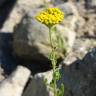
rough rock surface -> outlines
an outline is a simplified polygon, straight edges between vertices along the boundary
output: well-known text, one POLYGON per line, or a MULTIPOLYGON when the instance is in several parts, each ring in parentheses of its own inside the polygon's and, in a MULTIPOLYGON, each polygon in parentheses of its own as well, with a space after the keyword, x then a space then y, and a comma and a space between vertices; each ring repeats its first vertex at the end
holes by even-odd
POLYGON ((96 75, 95 77, 96 69, 95 71, 96 67, 96 48, 94 49, 90 52, 87 54, 86 55, 82 60, 77 60, 79 61, 73 62, 74 63, 70 66, 68 67, 64 67, 61 71, 62 75, 61 83, 63 80, 67 91, 65 91, 65 95, 66 94, 65 96, 94 96, 96 95, 95 89, 96 91, 96 75), (68 94, 69 93, 71 94, 68 94))
MULTIPOLYGON (((60 81, 57 82, 58 86, 62 83, 64 83, 65 89, 65 91, 64 96, 95 96, 96 94, 96 75, 95 77, 96 71, 96 48, 94 49, 87 54, 86 55, 82 60, 79 60, 79 59, 73 62, 71 65, 67 66, 63 65, 60 69, 61 74, 61 78, 60 81)), ((45 85, 43 81, 44 81, 44 77, 45 79, 47 75, 48 76, 47 79, 50 82, 52 76, 52 72, 50 71, 48 72, 36 74, 33 78, 32 76, 32 79, 23 95, 24 96, 38 96, 40 93, 40 96, 45 96, 49 96, 48 89, 46 89, 45 85), (33 91, 30 91, 31 90, 33 91), (45 94, 46 92, 46 95, 45 94)))
POLYGON ((31 78, 31 80, 24 93, 23 92, 23 96, 39 96, 37 95, 42 96, 54 96, 51 94, 53 93, 49 91, 44 82, 45 79, 49 80, 47 81, 48 83, 49 84, 52 79, 52 71, 47 71, 49 72, 39 73, 35 75, 35 76, 31 78))
POLYGON ((24 88, 29 78, 30 74, 30 70, 22 66, 18 66, 16 70, 16 71, 13 72, 12 75, 11 75, 6 79, 1 82, 0 83, 0 95, 3 96, 21 96, 24 88))
POLYGON ((3 76, 4 72, 3 68, 1 68, 1 63, 0 66, 0 82, 6 78, 3 76))
POLYGON ((34 2, 31 0, 17 0, 17 2, 15 4, 14 8, 13 8, 11 13, 3 26, 3 29, 2 27, 1 31, 6 32, 13 32, 14 26, 18 24, 19 23, 21 19, 25 14, 26 13, 31 9, 35 7, 37 7, 44 4, 44 0, 35 0, 34 2))

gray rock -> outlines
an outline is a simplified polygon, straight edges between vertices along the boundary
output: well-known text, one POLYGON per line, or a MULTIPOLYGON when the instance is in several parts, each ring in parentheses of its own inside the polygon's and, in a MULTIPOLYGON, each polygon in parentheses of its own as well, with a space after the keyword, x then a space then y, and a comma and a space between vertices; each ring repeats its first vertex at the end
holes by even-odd
POLYGON ((96 18, 96 11, 95 13, 96 9, 95 4, 96 0, 82 0, 87 2, 83 3, 75 3, 77 8, 78 8, 78 11, 81 17, 80 21, 79 19, 79 25, 77 22, 77 28, 76 32, 78 32, 77 35, 78 36, 90 36, 91 38, 91 35, 94 39, 95 37, 95 35, 96 31, 95 33, 96 27, 95 28, 96 24, 95 22, 96 18), (87 9, 85 6, 85 5, 88 7, 87 9), (92 6, 92 2, 94 2, 93 4, 92 6))
POLYGON ((11 76, 10 76, 6 79, 1 82, 0 83, 0 95, 3 96, 21 96, 24 88, 29 78, 30 74, 30 70, 22 66, 18 66, 16 70, 13 72, 11 76))
POLYGON ((63 4, 66 0, 52 0, 51 2, 55 5, 63 4))
POLYGON ((43 58, 44 59, 46 58, 46 54, 48 57, 48 53, 50 50, 50 46, 48 44, 48 31, 47 27, 35 20, 34 17, 36 13, 37 12, 33 11, 31 13, 24 17, 19 25, 17 25, 16 29, 15 27, 14 37, 13 45, 15 53, 19 56, 28 56, 29 59, 38 59, 36 60, 40 59, 39 60, 43 58), (45 58, 42 57, 44 56, 45 58))
MULTIPOLYGON (((34 17, 38 12, 40 10, 36 9, 34 11, 34 9, 25 16, 22 20, 15 28, 13 36, 14 36, 13 44, 14 52, 19 56, 24 57, 22 56, 27 56, 29 58, 39 60, 45 60, 46 57, 47 59, 51 49, 49 44, 48 37, 48 28, 34 19, 34 17), (43 57, 45 58, 42 58, 43 57)), ((56 26, 57 32, 60 32, 62 34, 62 38, 63 38, 66 44, 65 45, 68 50, 72 50, 71 49, 74 43, 76 35, 75 31, 76 25, 75 23, 78 21, 79 16, 78 12, 73 4, 72 6, 71 3, 67 3, 63 4, 56 6, 62 9, 61 10, 65 13, 65 18, 64 22, 61 22, 63 23, 56 26), (70 8, 70 12, 69 10, 70 8)), ((55 36, 53 32, 53 37, 55 40, 55 36)), ((60 51, 59 53, 61 54, 60 51)))
POLYGON ((3 74, 4 74, 4 69, 1 67, 2 63, 2 59, 1 61, 2 55, 2 51, 0 49, 0 82, 5 78, 3 74))
POLYGON ((91 4, 93 5, 90 6, 96 7, 96 0, 91 0, 91 4))
MULTIPOLYGON (((65 91, 64 96, 95 96, 96 94, 95 89, 96 91, 96 75, 95 77, 96 71, 96 48, 94 49, 87 54, 86 55, 82 60, 79 60, 79 59, 75 61, 71 64, 68 66, 62 65, 60 69, 61 77, 61 78, 57 83, 59 87, 61 83, 64 83, 65 91)), ((29 84, 23 95, 24 96, 39 96, 37 95, 44 96, 54 96, 52 95, 48 95, 50 92, 44 84, 44 79, 46 78, 49 82, 49 84, 51 79, 52 81, 52 71, 50 71, 48 72, 36 74, 33 78, 32 76, 31 84, 30 82, 29 84)))
POLYGON ((92 9, 92 8, 96 7, 96 0, 85 0, 86 2, 85 1, 86 6, 88 9, 92 9))
POLYGON ((1 67, 1 63, 0 66, 0 82, 5 79, 4 72, 3 68, 1 67))
POLYGON ((78 21, 80 16, 79 15, 78 11, 74 3, 70 2, 69 2, 56 6, 58 7, 64 12, 65 18, 64 23, 63 21, 64 25, 65 27, 66 25, 69 29, 73 29, 73 30, 77 27, 76 24, 77 20, 78 21), (69 23, 69 21, 70 21, 70 22, 69 23))
POLYGON ((23 96, 39 96, 37 95, 42 96, 54 96, 52 94, 48 89, 44 82, 45 82, 45 79, 49 80, 48 81, 48 85, 52 79, 52 71, 49 71, 47 72, 37 74, 33 77, 32 77, 31 81, 27 87, 24 93, 23 92, 23 96))
POLYGON ((95 89, 96 91, 96 75, 95 77, 96 71, 96 49, 92 49, 94 50, 92 51, 87 54, 86 55, 83 59, 84 60, 77 60, 77 61, 72 63, 69 67, 67 66, 68 67, 63 67, 61 70, 62 76, 61 81, 58 83, 63 82, 64 82, 65 86, 65 95, 63 96, 95 96, 96 94, 95 89), (68 94, 69 93, 71 94, 68 94))

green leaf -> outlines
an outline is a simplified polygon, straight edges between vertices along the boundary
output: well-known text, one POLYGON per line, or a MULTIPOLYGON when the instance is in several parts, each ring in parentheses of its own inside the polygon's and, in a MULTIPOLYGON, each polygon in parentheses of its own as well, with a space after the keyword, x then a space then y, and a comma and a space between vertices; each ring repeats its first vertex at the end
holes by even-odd
POLYGON ((58 88, 57 92, 57 96, 64 96, 64 84, 62 83, 60 87, 61 88, 58 88))
POLYGON ((56 70, 55 72, 55 76, 56 80, 59 80, 61 76, 59 70, 56 70))

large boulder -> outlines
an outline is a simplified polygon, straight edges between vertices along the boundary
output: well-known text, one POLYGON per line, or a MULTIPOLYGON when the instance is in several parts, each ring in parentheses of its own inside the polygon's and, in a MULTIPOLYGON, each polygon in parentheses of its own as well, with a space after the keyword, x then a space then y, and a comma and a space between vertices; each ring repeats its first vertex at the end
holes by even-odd
MULTIPOLYGON (((44 59, 48 58, 49 54, 51 50, 48 39, 48 28, 44 25, 35 20, 34 16, 40 11, 38 10, 43 10, 41 9, 34 9, 28 13, 15 28, 13 36, 14 36, 13 45, 14 51, 17 55, 18 56, 24 57, 25 56, 27 58, 39 60, 46 60, 44 59)), ((75 6, 71 3, 66 3, 56 6, 59 7, 65 14, 65 18, 64 22, 61 23, 63 24, 60 24, 56 25, 56 31, 63 35, 61 35, 63 39, 64 41, 65 39, 65 45, 68 50, 71 50, 72 46, 73 46, 76 34, 75 35, 76 22, 78 21, 79 17, 78 11, 77 11, 75 6)), ((54 33, 53 31, 53 38, 55 38, 54 33)), ((61 54, 60 51, 59 53, 61 54)))

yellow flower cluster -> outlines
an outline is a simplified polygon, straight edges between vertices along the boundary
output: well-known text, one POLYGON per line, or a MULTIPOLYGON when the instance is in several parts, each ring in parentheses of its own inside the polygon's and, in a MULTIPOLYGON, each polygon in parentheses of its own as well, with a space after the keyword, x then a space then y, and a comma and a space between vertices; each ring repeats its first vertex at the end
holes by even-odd
POLYGON ((58 8, 48 8, 39 13, 36 17, 37 20, 42 23, 49 27, 51 27, 56 24, 60 23, 64 18, 64 13, 58 8))

